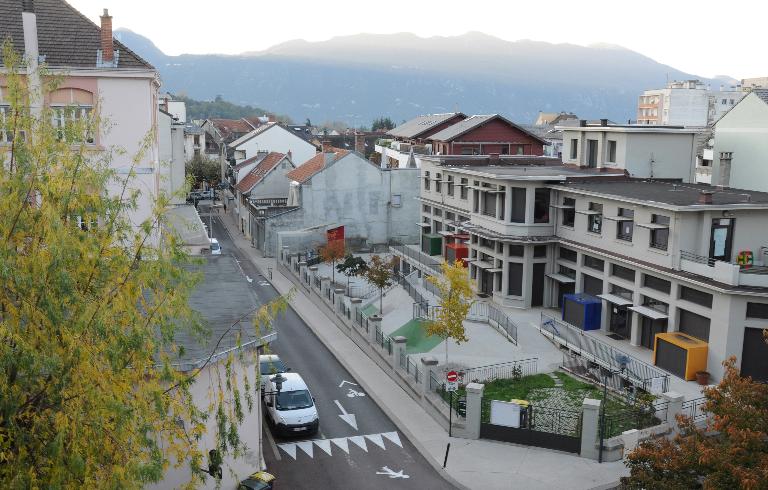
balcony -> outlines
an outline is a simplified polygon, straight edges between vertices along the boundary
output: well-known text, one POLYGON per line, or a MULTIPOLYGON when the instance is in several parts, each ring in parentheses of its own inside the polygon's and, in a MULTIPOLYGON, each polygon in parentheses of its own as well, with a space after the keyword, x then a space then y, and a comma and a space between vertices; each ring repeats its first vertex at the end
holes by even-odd
POLYGON ((687 251, 680 251, 680 270, 702 276, 712 280, 734 286, 738 286, 768 288, 768 266, 763 262, 761 249, 760 253, 755 253, 755 263, 751 265, 742 265, 713 259, 687 251))

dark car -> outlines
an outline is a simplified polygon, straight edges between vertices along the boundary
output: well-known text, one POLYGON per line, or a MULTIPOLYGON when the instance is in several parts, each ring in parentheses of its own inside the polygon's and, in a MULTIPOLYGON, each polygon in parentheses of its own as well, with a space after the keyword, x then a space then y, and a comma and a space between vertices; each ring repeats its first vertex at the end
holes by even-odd
POLYGON ((274 482, 277 478, 273 475, 262 470, 251 475, 239 483, 238 490, 274 490, 274 482))

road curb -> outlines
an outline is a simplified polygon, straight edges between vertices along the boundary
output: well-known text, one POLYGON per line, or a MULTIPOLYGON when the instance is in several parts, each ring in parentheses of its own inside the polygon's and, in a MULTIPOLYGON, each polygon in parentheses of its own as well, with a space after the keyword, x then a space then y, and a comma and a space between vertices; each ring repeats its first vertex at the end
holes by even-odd
MULTIPOLYGON (((446 481, 460 489, 470 490, 469 488, 459 482, 444 469, 403 421, 400 417, 376 392, 367 381, 348 361, 345 357, 340 354, 333 342, 327 341, 316 329, 311 321, 298 309, 291 306, 294 311, 309 327, 312 333, 334 356, 345 369, 350 372, 383 411, 408 438, 415 448, 424 458, 446 481)), ((288 293, 273 280, 269 278, 260 264, 252 258, 248 250, 243 250, 239 242, 240 236, 235 237, 229 225, 222 220, 223 224, 232 238, 235 245, 253 264, 263 277, 282 295, 288 293)), ((297 293, 302 295, 314 305, 311 299, 305 295, 304 291, 294 283, 292 279, 283 275, 279 268, 280 264, 275 261, 275 266, 272 270, 273 274, 279 274, 292 285, 291 289, 296 289, 297 293)), ((341 332, 345 337, 349 337, 326 313, 318 308, 319 312, 341 332)), ((349 339, 356 348, 381 370, 377 363, 350 338, 349 339)), ((382 374, 388 377, 390 376, 382 370, 382 374)), ((395 383, 398 388, 403 389, 395 383)))

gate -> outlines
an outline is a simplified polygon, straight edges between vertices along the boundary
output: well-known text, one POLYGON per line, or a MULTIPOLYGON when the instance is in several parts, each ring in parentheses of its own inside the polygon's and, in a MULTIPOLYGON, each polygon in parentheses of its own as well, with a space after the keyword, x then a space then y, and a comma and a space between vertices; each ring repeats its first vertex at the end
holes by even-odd
POLYGON ((580 452, 581 440, 582 412, 558 408, 530 405, 521 411, 519 427, 513 427, 491 423, 491 407, 493 400, 483 397, 482 404, 482 413, 480 433, 481 438, 508 442, 576 453, 580 452))

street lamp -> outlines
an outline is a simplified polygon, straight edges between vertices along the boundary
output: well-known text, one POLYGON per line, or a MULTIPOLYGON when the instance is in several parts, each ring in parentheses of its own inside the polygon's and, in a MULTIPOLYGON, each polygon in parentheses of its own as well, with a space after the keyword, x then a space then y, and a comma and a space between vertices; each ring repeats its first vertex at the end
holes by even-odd
POLYGON ((606 370, 601 369, 603 376, 603 383, 604 387, 602 405, 602 416, 600 422, 600 430, 599 463, 602 463, 603 450, 605 431, 605 425, 607 405, 607 375, 623 374, 626 369, 629 359, 626 355, 618 354, 615 359, 619 364, 619 370, 610 369, 606 370))
MULTIPOLYGON (((289 380, 280 373, 277 373, 274 377, 269 378, 275 386, 275 391, 263 391, 263 395, 277 395, 281 392, 283 383, 289 380)), ((268 405, 270 404, 268 401, 268 405)))

